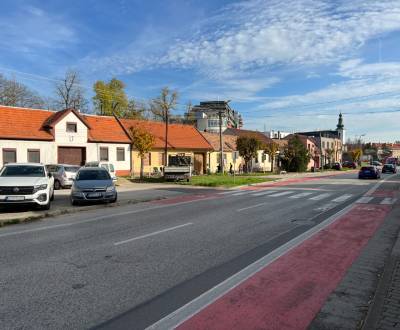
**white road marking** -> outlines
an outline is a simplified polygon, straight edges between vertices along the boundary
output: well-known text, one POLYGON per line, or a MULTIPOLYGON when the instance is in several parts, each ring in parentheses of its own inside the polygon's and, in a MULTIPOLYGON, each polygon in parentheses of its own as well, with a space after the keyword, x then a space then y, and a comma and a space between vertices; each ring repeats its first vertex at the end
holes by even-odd
POLYGON ((325 212, 337 206, 339 204, 332 202, 327 204, 326 204, 319 207, 313 210, 318 211, 323 211, 325 212))
POLYGON ((275 190, 267 190, 269 191, 264 191, 256 193, 250 194, 253 196, 261 196, 270 194, 278 192, 275 190))
POLYGON ((312 200, 316 200, 316 201, 324 199, 332 195, 331 193, 326 193, 322 194, 315 196, 309 199, 312 200))
POLYGON ((351 194, 347 194, 340 196, 332 200, 332 202, 337 202, 335 203, 343 202, 349 199, 354 195, 351 194))
POLYGON ((134 241, 149 237, 157 235, 163 233, 181 228, 186 226, 193 225, 193 223, 186 223, 184 224, 168 228, 151 233, 144 235, 136 237, 118 242, 114 243, 115 247, 116 246, 134 241))
POLYGON ((289 196, 289 198, 291 198, 296 199, 305 197, 313 194, 313 192, 302 192, 304 193, 295 194, 297 195, 289 196))
POLYGON ((231 196, 239 196, 251 193, 252 191, 253 193, 253 190, 249 190, 247 191, 243 191, 232 194, 231 196))
POLYGON ((394 204, 397 200, 397 198, 384 198, 381 202, 380 204, 383 205, 390 205, 394 204))
POLYGON ((355 202, 358 204, 366 204, 370 202, 374 197, 366 196, 364 196, 360 198, 355 202))
POLYGON ((291 194, 294 192, 292 191, 283 191, 285 192, 274 193, 276 194, 269 195, 269 197, 277 197, 291 194))
POLYGON ((265 202, 261 203, 250 206, 235 210, 238 212, 239 212, 253 208, 255 208, 266 204, 268 202, 265 202))
POLYGON ((233 190, 229 191, 219 192, 218 194, 224 195, 225 194, 232 194, 238 192, 237 190, 233 190))

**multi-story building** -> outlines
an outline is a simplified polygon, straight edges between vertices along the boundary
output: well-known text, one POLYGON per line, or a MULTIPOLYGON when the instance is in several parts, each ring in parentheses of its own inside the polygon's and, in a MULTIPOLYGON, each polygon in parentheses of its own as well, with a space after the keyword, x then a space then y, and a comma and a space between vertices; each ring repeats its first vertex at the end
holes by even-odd
POLYGON ((342 162, 342 155, 345 150, 345 130, 343 122, 343 117, 340 112, 336 130, 325 130, 296 133, 304 136, 313 137, 321 153, 321 166, 329 163, 336 162, 342 162))
POLYGON ((193 107, 191 111, 195 114, 196 122, 196 126, 199 131, 216 133, 219 132, 220 127, 219 118, 221 113, 222 123, 221 129, 224 131, 228 128, 235 128, 240 129, 243 125, 242 118, 240 114, 229 106, 229 101, 207 101, 205 102, 200 102, 200 104, 193 107))
POLYGON ((263 134, 272 139, 283 139, 292 134, 293 133, 288 132, 284 132, 277 130, 279 131, 273 130, 269 131, 267 131, 263 132, 263 134))

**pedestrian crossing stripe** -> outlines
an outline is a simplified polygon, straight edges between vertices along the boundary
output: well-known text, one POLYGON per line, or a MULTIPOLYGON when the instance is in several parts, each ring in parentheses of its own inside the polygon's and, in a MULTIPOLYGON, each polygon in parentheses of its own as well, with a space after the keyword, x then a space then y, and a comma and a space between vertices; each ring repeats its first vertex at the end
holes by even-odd
POLYGON ((291 194, 294 192, 292 191, 282 191, 284 192, 280 192, 270 195, 268 196, 270 197, 277 197, 291 194))
POLYGON ((366 196, 364 196, 360 198, 355 202, 358 204, 366 204, 370 202, 374 197, 366 196))
POLYGON ((301 193, 294 195, 288 197, 290 198, 296 199, 306 197, 313 194, 313 192, 304 192, 302 193, 301 193))
POLYGON ((256 192, 258 193, 253 193, 252 196, 261 196, 270 194, 278 192, 275 190, 266 190, 268 191, 256 192))
POLYGON ((343 202, 351 198, 354 195, 349 194, 345 194, 345 195, 340 196, 332 200, 334 202, 343 202))
POLYGON ((394 204, 397 200, 397 198, 384 198, 381 202, 380 204, 383 205, 390 205, 394 204))
POLYGON ((329 193, 326 193, 322 194, 315 196, 309 199, 312 200, 316 200, 316 201, 324 199, 329 197, 333 194, 329 193))
POLYGON ((237 192, 232 194, 231 196, 238 196, 248 194, 252 192, 253 191, 240 191, 242 192, 237 192))

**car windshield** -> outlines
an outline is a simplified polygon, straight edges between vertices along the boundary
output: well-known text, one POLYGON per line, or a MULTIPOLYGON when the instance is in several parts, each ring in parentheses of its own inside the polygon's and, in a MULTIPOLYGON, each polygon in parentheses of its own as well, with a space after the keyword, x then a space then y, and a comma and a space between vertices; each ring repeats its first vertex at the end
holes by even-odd
POLYGON ((81 167, 75 166, 66 166, 65 169, 66 172, 72 172, 76 173, 80 168, 81 167))
POLYGON ((44 167, 42 166, 33 166, 21 165, 18 165, 14 166, 5 166, 0 175, 2 177, 44 177, 45 175, 44 167))
POLYGON ((77 181, 90 180, 109 180, 111 179, 109 174, 107 171, 103 170, 86 170, 78 172, 78 174, 76 179, 77 181))
POLYGON ((391 164, 385 164, 384 167, 387 168, 391 168, 394 166, 391 164))

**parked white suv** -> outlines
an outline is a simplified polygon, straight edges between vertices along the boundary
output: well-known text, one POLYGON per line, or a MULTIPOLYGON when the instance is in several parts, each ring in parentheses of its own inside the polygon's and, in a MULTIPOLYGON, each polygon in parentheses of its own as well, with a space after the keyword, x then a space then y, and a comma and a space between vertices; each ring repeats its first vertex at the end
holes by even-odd
POLYGON ((8 163, 0 170, 0 205, 25 204, 37 205, 42 209, 49 210, 51 201, 54 199, 54 179, 50 173, 48 173, 44 165, 35 163, 8 163))

